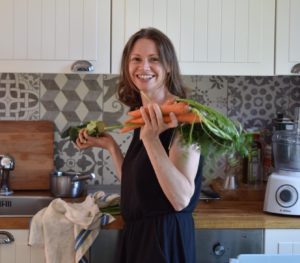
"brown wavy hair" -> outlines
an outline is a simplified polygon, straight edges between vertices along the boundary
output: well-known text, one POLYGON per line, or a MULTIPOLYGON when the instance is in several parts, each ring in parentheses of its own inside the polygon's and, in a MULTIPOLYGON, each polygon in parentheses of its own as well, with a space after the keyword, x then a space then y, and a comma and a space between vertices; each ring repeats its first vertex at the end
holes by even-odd
POLYGON ((160 59, 166 71, 168 71, 166 79, 165 84, 168 89, 170 93, 181 98, 185 98, 186 96, 185 88, 183 85, 178 62, 175 50, 173 45, 169 38, 163 33, 157 29, 149 27, 141 29, 137 32, 131 36, 124 48, 122 56, 120 74, 120 79, 117 92, 118 97, 121 102, 133 109, 142 105, 141 97, 139 92, 137 88, 133 83, 130 77, 129 70, 129 57, 135 44, 137 40, 144 38, 154 41, 158 51, 160 59))

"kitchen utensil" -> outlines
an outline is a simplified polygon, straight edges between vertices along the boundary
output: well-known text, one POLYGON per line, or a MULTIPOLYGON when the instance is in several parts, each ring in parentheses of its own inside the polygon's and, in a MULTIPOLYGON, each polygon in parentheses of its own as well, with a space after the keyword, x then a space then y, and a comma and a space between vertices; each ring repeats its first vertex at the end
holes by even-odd
POLYGON ((300 193, 300 134, 296 130, 288 131, 280 130, 282 131, 275 131, 272 138, 273 154, 274 158, 275 172, 272 173, 268 179, 264 203, 264 211, 273 213, 291 215, 300 215, 300 199, 299 201, 300 193))
POLYGON ((13 191, 10 189, 9 180, 10 171, 14 169, 15 165, 15 161, 13 157, 9 155, 0 155, 0 173, 1 177, 0 190, 0 195, 9 195, 13 194, 13 191))
POLYGON ((82 196, 82 195, 86 190, 86 182, 87 180, 91 180, 95 178, 95 173, 85 174, 70 172, 55 171, 50 174, 50 181, 51 193, 56 197, 71 197, 73 198, 82 196))
POLYGON ((238 188, 238 184, 239 184, 238 180, 238 176, 237 176, 240 172, 240 161, 237 156, 233 157, 234 156, 227 156, 227 162, 225 170, 224 169, 225 175, 223 187, 224 190, 234 190, 238 188))
POLYGON ((238 188, 238 185, 237 180, 235 175, 231 174, 227 175, 226 176, 224 182, 223 188, 225 189, 223 190, 234 190, 238 188))

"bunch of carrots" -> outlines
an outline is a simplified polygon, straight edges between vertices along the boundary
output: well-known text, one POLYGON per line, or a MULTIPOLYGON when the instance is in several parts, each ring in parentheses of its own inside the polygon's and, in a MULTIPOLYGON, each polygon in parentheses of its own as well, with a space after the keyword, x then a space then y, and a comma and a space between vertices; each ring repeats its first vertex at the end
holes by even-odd
MULTIPOLYGON (((184 123, 189 124, 200 123, 201 119, 200 115, 192 111, 191 111, 190 107, 188 103, 183 101, 179 102, 176 101, 171 103, 161 105, 160 108, 163 115, 163 119, 165 123, 169 123, 171 120, 169 115, 172 111, 174 113, 179 123, 184 123)), ((141 111, 139 109, 137 110, 129 111, 128 114, 131 117, 124 122, 124 126, 120 130, 121 133, 125 133, 137 128, 138 128, 144 125, 145 123, 141 115, 141 111)), ((146 112, 148 112, 148 108, 145 108, 146 112)))
MULTIPOLYGON (((238 153, 242 156, 247 156, 250 143, 249 137, 243 130, 240 123, 234 121, 214 109, 191 99, 177 99, 169 103, 164 104, 160 106, 164 121, 167 123, 171 121, 169 115, 172 111, 174 113, 179 123, 178 130, 181 135, 183 143, 187 145, 195 144, 201 148, 201 153, 205 156, 209 154, 215 156, 231 153, 232 154, 238 153)), ((108 126, 102 121, 90 121, 77 127, 70 127, 62 134, 62 138, 68 137, 75 142, 81 128, 86 128, 88 132, 91 136, 101 136, 101 133, 119 129, 121 133, 125 133, 137 128, 141 127, 145 124, 139 109, 128 112, 129 118, 121 125, 108 126)))

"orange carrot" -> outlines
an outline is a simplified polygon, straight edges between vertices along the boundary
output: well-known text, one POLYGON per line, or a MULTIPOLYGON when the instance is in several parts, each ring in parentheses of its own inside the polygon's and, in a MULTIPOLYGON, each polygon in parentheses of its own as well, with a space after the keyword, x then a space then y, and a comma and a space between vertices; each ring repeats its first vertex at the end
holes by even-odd
POLYGON ((124 122, 126 126, 126 124, 141 124, 143 124, 141 125, 145 124, 145 123, 142 117, 137 117, 135 118, 131 118, 124 122))
MULTIPOLYGON (((201 122, 201 118, 196 113, 192 112, 187 112, 189 113, 180 114, 176 115, 177 120, 182 123, 189 123, 187 124, 197 123, 201 122)), ((167 116, 168 118, 170 117, 168 116, 167 116)), ((167 120, 166 122, 168 122, 167 120)))
MULTIPOLYGON (((190 112, 186 113, 180 114, 175 114, 176 117, 179 122, 183 123, 187 123, 191 124, 194 123, 198 123, 201 121, 199 117, 196 113, 190 112)), ((134 124, 143 125, 144 123, 144 121, 142 117, 138 117, 136 118, 131 118, 125 121, 125 124, 134 124)), ((169 123, 171 120, 170 116, 168 115, 164 115, 163 118, 164 122, 169 123)))
POLYGON ((135 121, 143 118, 141 117, 132 117, 130 118, 129 118, 126 120, 124 122, 125 125, 129 123, 135 123, 142 124, 144 123, 139 121, 137 122, 135 121))
MULTIPOLYGON (((167 103, 160 106, 160 108, 162 112, 163 115, 169 114, 171 112, 178 114, 188 113, 189 111, 189 107, 187 103, 183 102, 175 102, 171 104, 169 104, 167 103)), ((129 115, 136 118, 137 117, 141 117, 141 113, 139 108, 138 110, 129 111, 128 114, 129 115)), ((145 109, 147 113, 148 111, 147 106, 145 109)))

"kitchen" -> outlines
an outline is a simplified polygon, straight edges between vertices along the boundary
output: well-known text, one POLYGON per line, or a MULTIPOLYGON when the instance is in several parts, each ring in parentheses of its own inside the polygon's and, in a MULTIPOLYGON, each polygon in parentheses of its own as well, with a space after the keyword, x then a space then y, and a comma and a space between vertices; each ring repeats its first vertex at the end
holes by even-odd
MULTIPOLYGON (((69 1, 59 1, 54 5, 53 1, 35 1, 35 5, 25 7, 25 1, 0 1, 1 25, 8 25, 0 30, 2 36, 0 54, 0 104, 0 120, 50 120, 55 124, 54 151, 55 165, 58 169, 97 173, 97 179, 93 182, 96 186, 118 184, 110 158, 105 151, 78 151, 72 143, 60 138, 60 133, 70 125, 93 119, 102 119, 111 124, 124 120, 127 110, 115 98, 115 87, 118 80, 118 64, 120 53, 126 38, 140 26, 154 25, 169 33, 178 51, 185 83, 189 87, 192 98, 215 108, 230 117, 241 121, 245 128, 257 127, 261 129, 270 128, 277 112, 282 111, 293 119, 294 109, 299 106, 300 77, 291 73, 292 67, 300 61, 299 40, 297 32, 299 1, 237 1, 180 1, 139 1, 85 1, 87 16, 81 13, 83 1, 76 1, 70 14, 70 21, 66 19, 69 1), (69 70, 74 61, 83 59, 91 61, 95 69, 92 73, 77 74, 69 70), (68 30, 74 33, 80 27, 84 35, 68 38, 68 30), (15 22, 10 24, 12 2, 15 2, 15 22), (57 28, 51 27, 54 17, 60 19, 57 28), (25 98, 24 107, 11 106, 21 104, 19 97, 25 98), (80 18, 90 20, 80 25, 80 18), (193 33, 207 38, 193 38, 193 33), (9 93, 15 88, 21 94, 9 93), (50 12, 55 12, 56 8, 60 11, 55 16, 50 12), (28 10, 28 18, 22 10, 28 10), (76 26, 69 29, 69 23, 76 26), (44 23, 36 23, 44 18, 44 23), (88 23, 88 29, 83 28, 88 23)), ((299 228, 296 219, 288 217, 285 221, 269 227, 286 229, 282 235, 286 243, 285 235, 291 238, 291 228, 299 228)), ((206 170, 207 181, 216 178, 224 178, 224 162, 220 161, 217 166, 206 170)), ((116 135, 121 146, 125 151, 130 139, 130 135, 116 135)), ((263 194, 252 189, 256 199, 257 192, 262 202, 263 194)), ((12 228, 17 227, 16 219, 12 219, 12 228)), ((265 225, 260 224, 255 227, 266 229, 265 225)), ((279 230, 272 235, 281 235, 279 230)), ((299 241, 295 236, 295 247, 299 241)), ((10 227, 5 226, 1 224, 1 229, 10 227)), ((212 218, 211 222, 217 221, 217 218, 212 218)))

